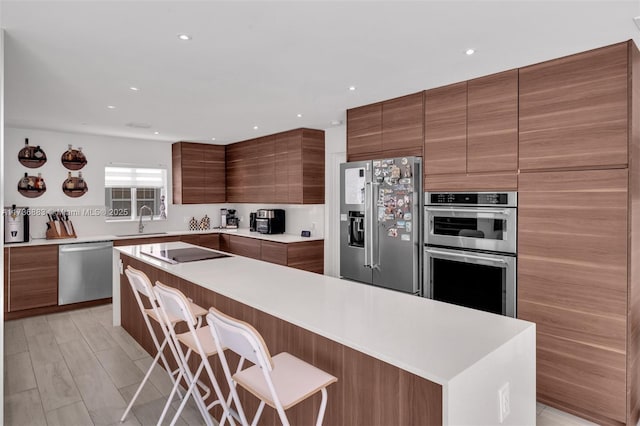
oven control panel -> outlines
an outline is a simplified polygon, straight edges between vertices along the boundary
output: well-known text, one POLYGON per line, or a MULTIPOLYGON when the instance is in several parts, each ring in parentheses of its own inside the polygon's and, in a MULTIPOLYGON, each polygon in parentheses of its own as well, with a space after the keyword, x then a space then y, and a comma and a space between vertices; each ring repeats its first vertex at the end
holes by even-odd
POLYGON ((454 205, 477 206, 517 206, 516 196, 516 192, 449 192, 445 193, 439 192, 426 192, 425 197, 426 203, 430 205, 454 205))

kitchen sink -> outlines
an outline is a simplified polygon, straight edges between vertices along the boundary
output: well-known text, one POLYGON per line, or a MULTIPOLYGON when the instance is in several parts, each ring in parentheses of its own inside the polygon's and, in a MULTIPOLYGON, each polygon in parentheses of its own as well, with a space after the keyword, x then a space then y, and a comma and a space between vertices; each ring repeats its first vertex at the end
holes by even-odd
POLYGON ((123 234, 117 234, 114 236, 119 237, 144 237, 158 235, 165 235, 168 233, 166 232, 154 232, 152 233, 143 233, 123 234))

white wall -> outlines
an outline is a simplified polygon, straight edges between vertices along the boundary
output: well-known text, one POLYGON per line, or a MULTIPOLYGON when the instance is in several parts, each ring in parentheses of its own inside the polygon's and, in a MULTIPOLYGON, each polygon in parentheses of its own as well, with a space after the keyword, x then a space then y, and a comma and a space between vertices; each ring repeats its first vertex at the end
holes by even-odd
POLYGON ((340 180, 339 171, 339 164, 346 161, 346 125, 325 129, 325 227, 324 231, 325 239, 325 264, 324 266, 325 274, 337 277, 339 276, 339 257, 340 253, 339 240, 339 226, 340 198, 339 184, 340 180))
MULTIPOLYGON (((36 207, 43 210, 61 208, 80 212, 84 209, 104 208, 104 167, 111 163, 127 163, 154 167, 160 165, 167 168, 168 183, 171 183, 171 143, 155 141, 17 128, 6 128, 5 160, 4 205, 15 204, 19 206, 36 207), (67 197, 60 188, 69 171, 61 164, 60 157, 69 144, 82 147, 88 162, 82 171, 89 189, 84 196, 77 198, 67 197), (17 190, 18 179, 26 172, 33 174, 42 173, 48 189, 41 197, 30 199, 22 196, 17 190), (47 163, 37 169, 29 169, 18 163, 17 154, 28 136, 31 145, 40 145, 47 155, 47 163)), ((210 217, 212 226, 218 226, 220 222, 220 208, 236 208, 245 219, 239 226, 249 228, 248 213, 263 206, 247 204, 172 205, 171 184, 167 196, 167 207, 168 221, 154 221, 145 225, 145 232, 188 230, 188 220, 194 215, 198 220, 206 214, 210 217)), ((322 236, 324 231, 324 211, 322 206, 277 205, 287 211, 287 233, 299 234, 302 229, 308 229, 316 223, 316 236, 322 236)), ((106 222, 104 216, 90 216, 85 214, 73 217, 73 224, 79 236, 124 234, 137 232, 137 224, 130 222, 106 222)), ((31 238, 44 238, 46 215, 31 217, 31 238)))

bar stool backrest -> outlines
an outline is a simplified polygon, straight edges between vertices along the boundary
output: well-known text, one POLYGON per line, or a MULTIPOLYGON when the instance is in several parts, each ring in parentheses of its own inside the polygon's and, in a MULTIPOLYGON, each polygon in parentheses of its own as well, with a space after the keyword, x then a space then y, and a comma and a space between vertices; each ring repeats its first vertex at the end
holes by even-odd
POLYGON ((271 356, 265 343, 259 332, 251 325, 245 322, 231 317, 211 307, 207 316, 207 321, 214 334, 214 338, 219 348, 226 348, 266 370, 267 371, 272 371, 273 367, 271 356))
POLYGON ((142 294, 150 300, 152 307, 154 307, 156 298, 153 292, 153 287, 150 281, 144 272, 138 270, 130 266, 128 266, 125 272, 131 286, 134 291, 134 295, 142 311, 144 305, 139 295, 142 294))
POLYGON ((156 281, 156 285, 153 289, 160 305, 167 315, 176 317, 190 325, 190 329, 197 324, 197 319, 193 314, 189 307, 190 303, 184 294, 179 290, 156 281))

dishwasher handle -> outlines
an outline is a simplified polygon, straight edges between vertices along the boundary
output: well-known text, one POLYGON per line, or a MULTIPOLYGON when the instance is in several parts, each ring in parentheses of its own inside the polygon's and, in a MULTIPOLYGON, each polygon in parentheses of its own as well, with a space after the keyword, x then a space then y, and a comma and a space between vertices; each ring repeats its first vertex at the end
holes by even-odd
POLYGON ((112 249, 113 245, 110 241, 109 243, 97 244, 78 244, 60 245, 58 250, 62 253, 80 252, 95 251, 107 249, 112 249))

